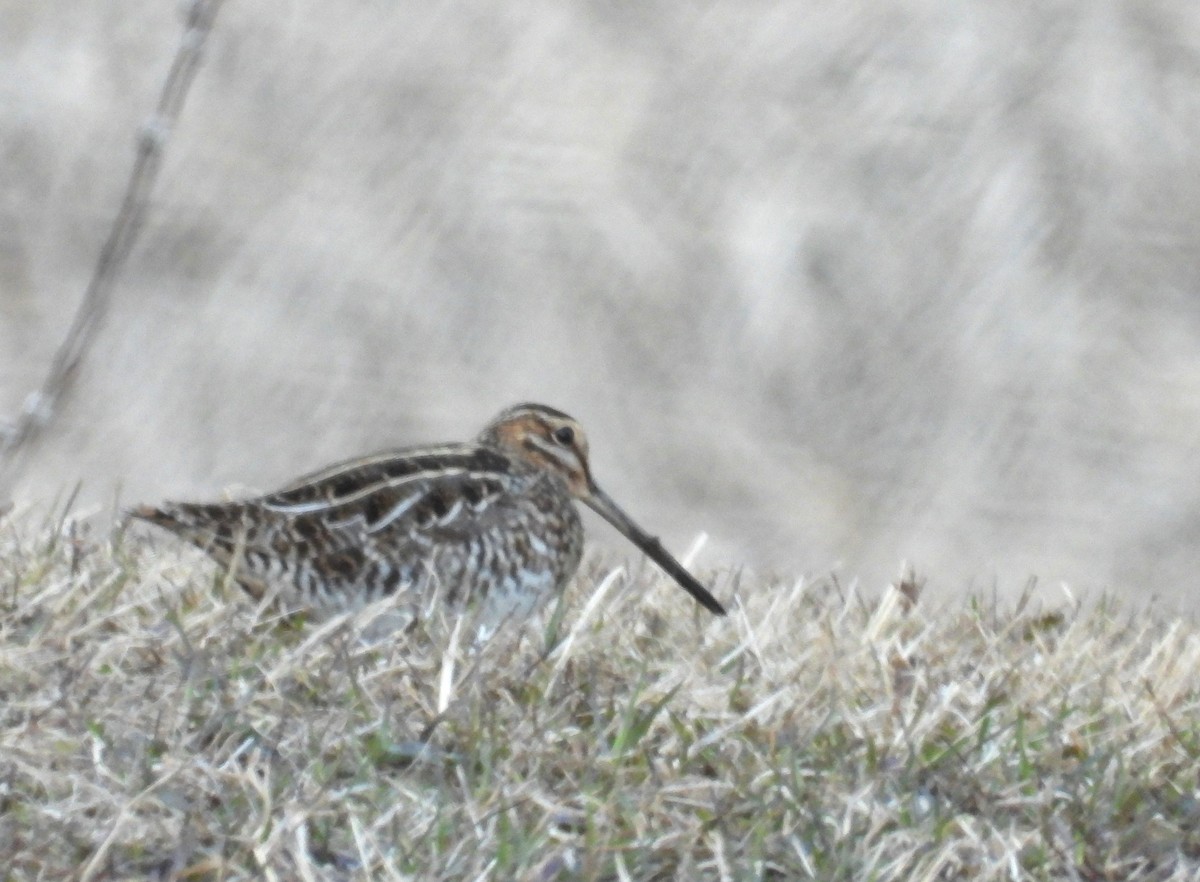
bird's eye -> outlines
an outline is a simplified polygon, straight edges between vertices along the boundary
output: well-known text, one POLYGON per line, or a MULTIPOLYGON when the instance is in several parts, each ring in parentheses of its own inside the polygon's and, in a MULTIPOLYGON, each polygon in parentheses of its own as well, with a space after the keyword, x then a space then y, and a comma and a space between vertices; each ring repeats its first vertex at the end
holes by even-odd
POLYGON ((569 426, 562 426, 555 430, 553 434, 554 439, 561 445, 568 446, 573 443, 575 436, 573 429, 569 426))

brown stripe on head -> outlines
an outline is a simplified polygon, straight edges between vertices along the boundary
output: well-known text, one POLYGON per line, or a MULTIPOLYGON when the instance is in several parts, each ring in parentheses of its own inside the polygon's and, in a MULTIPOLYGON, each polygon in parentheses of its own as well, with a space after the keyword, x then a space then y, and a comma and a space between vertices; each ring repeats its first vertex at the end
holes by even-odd
POLYGON ((588 464, 588 449, 586 437, 578 422, 564 412, 539 404, 525 403, 508 408, 493 420, 480 435, 480 443, 498 448, 510 455, 561 477, 576 497, 583 498, 588 495, 591 482, 588 464))

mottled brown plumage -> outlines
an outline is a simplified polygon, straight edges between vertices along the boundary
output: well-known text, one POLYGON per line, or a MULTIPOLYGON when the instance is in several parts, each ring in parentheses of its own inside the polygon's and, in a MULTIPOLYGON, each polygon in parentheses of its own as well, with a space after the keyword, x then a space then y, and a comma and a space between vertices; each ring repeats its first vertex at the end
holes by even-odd
POLYGON ((239 582, 257 598, 275 584, 289 602, 320 609, 348 609, 403 591, 420 604, 434 592, 448 604, 464 604, 486 597, 489 607, 501 615, 527 611, 561 591, 578 568, 583 548, 583 529, 574 501, 587 503, 660 565, 705 608, 722 616, 725 609, 658 542, 634 523, 596 484, 589 473, 587 439, 577 422, 564 413, 542 405, 524 404, 508 408, 486 427, 475 442, 399 450, 344 462, 303 478, 271 494, 239 502, 205 504, 175 503, 137 508, 131 514, 174 533, 234 570, 239 582))

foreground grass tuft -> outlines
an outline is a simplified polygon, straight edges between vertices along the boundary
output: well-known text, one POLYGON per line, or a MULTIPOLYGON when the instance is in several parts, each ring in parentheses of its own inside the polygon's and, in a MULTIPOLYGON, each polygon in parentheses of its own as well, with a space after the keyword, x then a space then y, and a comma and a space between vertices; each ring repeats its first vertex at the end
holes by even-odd
POLYGON ((367 641, 373 609, 349 620, 307 621, 252 604, 199 558, 158 537, 92 536, 81 523, 11 514, 0 522, 0 879, 752 879, 1010 879, 1155 880, 1200 878, 1200 632, 1195 625, 1022 601, 1008 608, 976 599, 951 608, 926 609, 910 585, 867 601, 831 580, 783 581, 728 575, 717 580, 723 600, 736 588, 737 605, 727 620, 712 619, 648 569, 631 576, 591 563, 561 606, 482 641, 462 621, 435 619, 393 639, 367 641))

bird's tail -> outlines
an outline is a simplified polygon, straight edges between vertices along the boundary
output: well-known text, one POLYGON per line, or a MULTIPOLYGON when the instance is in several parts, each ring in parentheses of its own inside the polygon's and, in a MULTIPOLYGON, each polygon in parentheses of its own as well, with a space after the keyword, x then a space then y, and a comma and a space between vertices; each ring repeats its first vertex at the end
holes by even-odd
MULTIPOLYGON (((235 562, 244 554, 248 526, 244 521, 245 507, 238 504, 216 504, 167 502, 159 506, 144 505, 128 510, 128 516, 154 525, 169 532, 203 551, 223 567, 236 568, 235 562)), ((253 597, 260 600, 266 589, 265 581, 250 573, 242 566, 235 579, 253 597)))
POLYGON ((238 523, 239 517, 230 518, 231 512, 229 505, 194 503, 178 503, 168 502, 159 506, 145 505, 135 507, 128 512, 129 516, 152 524, 202 548, 209 548, 215 544, 219 546, 232 541, 234 537, 234 525, 238 523))

